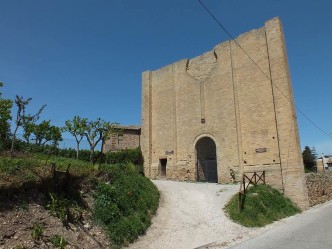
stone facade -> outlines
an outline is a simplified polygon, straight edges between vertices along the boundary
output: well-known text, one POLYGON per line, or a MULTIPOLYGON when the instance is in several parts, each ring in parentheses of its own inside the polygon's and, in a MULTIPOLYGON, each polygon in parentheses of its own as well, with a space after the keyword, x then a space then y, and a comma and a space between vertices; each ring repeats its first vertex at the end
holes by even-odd
POLYGON ((109 140, 105 141, 104 149, 104 153, 111 151, 117 151, 127 149, 131 149, 140 147, 141 128, 140 126, 130 125, 132 126, 121 126, 118 128, 122 128, 123 132, 121 132, 121 135, 113 135, 109 140))
POLYGON ((146 176, 154 179, 160 177, 171 179, 193 181, 200 180, 201 174, 210 181, 225 183, 234 180, 240 180, 242 173, 266 170, 266 181, 282 191, 303 209, 308 208, 308 197, 305 182, 295 109, 282 27, 279 19, 275 18, 266 22, 264 27, 240 35, 236 40, 243 50, 233 41, 226 41, 216 46, 210 51, 192 59, 185 59, 157 70, 144 72, 142 78, 142 131, 141 146, 145 162, 144 167, 146 176))

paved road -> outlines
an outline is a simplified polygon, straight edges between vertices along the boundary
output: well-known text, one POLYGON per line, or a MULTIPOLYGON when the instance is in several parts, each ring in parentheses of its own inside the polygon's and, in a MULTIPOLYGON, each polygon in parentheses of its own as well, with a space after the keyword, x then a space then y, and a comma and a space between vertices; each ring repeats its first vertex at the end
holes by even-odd
POLYGON ((232 247, 232 249, 332 249, 332 201, 326 204, 308 211, 300 215, 287 219, 285 223, 275 227, 259 236, 248 240, 236 246, 232 247))

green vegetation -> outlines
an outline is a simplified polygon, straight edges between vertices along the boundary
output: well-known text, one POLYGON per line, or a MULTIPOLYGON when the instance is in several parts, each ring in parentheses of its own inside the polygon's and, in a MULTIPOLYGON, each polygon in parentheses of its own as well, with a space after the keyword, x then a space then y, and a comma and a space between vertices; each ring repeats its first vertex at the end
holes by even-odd
POLYGON ((13 157, 14 148, 14 144, 16 140, 16 134, 18 130, 18 128, 23 127, 23 128, 27 126, 29 124, 35 124, 35 122, 39 119, 40 115, 45 107, 47 105, 43 105, 36 114, 32 115, 30 114, 26 114, 26 109, 29 103, 32 99, 33 98, 29 98, 25 100, 22 96, 16 96, 15 102, 17 109, 15 121, 14 131, 12 135, 11 143, 11 147, 10 152, 11 150, 11 154, 13 157))
MULTIPOLYGON (((21 193, 28 193, 29 189, 40 191, 45 198, 44 206, 54 216, 60 219, 66 226, 68 222, 74 223, 81 222, 82 214, 92 209, 94 221, 103 227, 110 238, 113 248, 118 248, 135 240, 139 235, 144 234, 151 222, 151 218, 158 208, 159 196, 158 190, 152 182, 141 174, 141 167, 130 162, 138 159, 142 156, 136 149, 131 152, 123 153, 119 152, 117 160, 126 162, 113 164, 101 164, 98 168, 88 162, 75 159, 53 156, 40 153, 31 154, 23 153, 15 158, 0 155, 0 199, 8 198, 21 193), (49 163, 54 161, 57 170, 65 171, 70 164, 70 180, 64 185, 59 181, 59 189, 54 188, 54 178, 49 163), (93 206, 88 207, 84 201, 82 195, 88 195, 94 198, 93 206)), ((35 241, 43 235, 43 228, 37 224, 33 227, 31 235, 35 241)), ((52 244, 64 249, 66 241, 54 236, 52 244)), ((25 200, 18 204, 23 209, 28 208, 29 199, 25 200)))
POLYGON ((64 238, 64 237, 59 235, 55 235, 53 236, 52 236, 49 240, 55 248, 57 248, 64 249, 67 244, 67 242, 64 238))
POLYGON ((8 99, 3 99, 2 96, 1 88, 3 87, 3 83, 1 81, 0 83, 0 150, 4 148, 7 139, 6 139, 9 133, 10 129, 10 125, 9 120, 13 119, 12 118, 11 114, 11 110, 13 103, 13 101, 8 99))
POLYGON ((133 164, 127 164, 127 167, 121 164, 116 164, 109 168, 113 175, 111 180, 111 184, 99 183, 95 193, 94 212, 94 216, 97 222, 101 224, 106 228, 111 239, 115 246, 118 245, 126 245, 135 240, 138 236, 143 234, 149 226, 152 215, 156 212, 159 200, 159 195, 157 190, 153 183, 146 178, 138 174, 137 169, 133 164))
POLYGON ((314 172, 317 170, 316 163, 317 156, 314 146, 312 149, 308 146, 305 146, 305 148, 302 153, 304 166, 305 168, 306 173, 309 172, 314 172))
POLYGON ((45 229, 39 224, 34 224, 34 225, 32 229, 31 235, 33 240, 38 240, 42 237, 43 233, 43 229, 45 229))
POLYGON ((55 193, 49 193, 50 197, 51 198, 49 202, 46 206, 52 215, 60 219, 65 225, 69 222, 74 222, 74 223, 79 221, 82 215, 83 209, 77 204, 75 200, 72 200, 64 197, 55 193))
MULTIPOLYGON (((1 89, 4 83, 0 82, 0 201, 6 200, 21 199, 20 203, 13 201, 22 211, 28 210, 30 201, 35 201, 31 194, 38 194, 38 203, 48 209, 49 213, 62 221, 65 226, 70 222, 75 223, 83 220, 83 214, 91 213, 91 207, 95 221, 104 227, 112 241, 112 247, 120 247, 129 243, 145 232, 150 224, 152 215, 156 212, 159 200, 159 194, 157 189, 150 180, 144 177, 143 166, 143 158, 139 148, 107 153, 102 153, 106 141, 111 138, 117 138, 123 134, 123 128, 117 123, 112 123, 99 118, 92 120, 76 116, 71 120, 66 121, 64 127, 55 127, 50 120, 44 120, 37 123, 46 105, 41 106, 38 111, 32 114, 28 111, 31 98, 25 98, 18 96, 13 100, 3 99, 1 89), (62 141, 62 132, 68 132, 76 139, 76 149, 58 149, 59 141, 62 141), (89 144, 89 150, 80 150, 80 143, 84 137, 89 144), (99 152, 95 152, 95 147, 101 142, 101 148, 99 152), (13 103, 16 107, 15 116, 11 114, 13 103), (18 136, 19 132, 23 132, 23 139, 18 136), (91 202, 91 197, 94 197, 93 208, 91 202), (12 128, 9 122, 13 117, 12 128), (88 198, 90 203, 85 202, 88 198), (93 165, 98 162, 97 166, 93 165)), ((31 235, 34 240, 39 240, 43 233, 43 227, 36 223, 32 229, 31 235)), ((66 243, 63 237, 57 235, 51 238, 51 242, 55 247, 64 248, 66 243)))
POLYGON ((242 211, 238 211, 238 195, 236 194, 230 201, 225 208, 226 213, 235 221, 245 226, 250 227, 260 227, 264 226, 273 222, 295 214, 300 212, 300 209, 293 204, 290 199, 287 198, 277 190, 268 185, 258 185, 249 188, 244 199, 242 211))

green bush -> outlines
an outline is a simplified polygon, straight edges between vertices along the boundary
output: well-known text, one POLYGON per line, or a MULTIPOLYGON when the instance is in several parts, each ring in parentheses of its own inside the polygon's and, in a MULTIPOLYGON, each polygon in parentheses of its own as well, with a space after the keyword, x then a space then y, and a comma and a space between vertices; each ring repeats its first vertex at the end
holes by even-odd
POLYGON ((137 149, 128 149, 115 152, 110 152, 106 153, 105 158, 106 156, 106 162, 112 164, 128 162, 130 162, 137 165, 142 165, 143 163, 143 159, 142 154, 140 148, 135 148, 137 149))
POLYGON ((111 183, 99 183, 96 190, 94 198, 94 216, 97 222, 105 226, 112 241, 117 245, 121 245, 129 243, 135 240, 140 235, 144 233, 150 224, 152 215, 157 210, 159 199, 159 194, 157 189, 153 183, 148 179, 136 173, 137 169, 131 164, 118 164, 109 168, 112 173, 111 183))
POLYGON ((238 203, 239 199, 237 194, 233 197, 225 207, 225 211, 229 215, 231 219, 245 226, 250 227, 259 227, 264 226, 273 222, 300 212, 300 210, 292 201, 277 190, 268 185, 258 185, 249 188, 246 193, 244 200, 242 209, 238 211, 238 203))

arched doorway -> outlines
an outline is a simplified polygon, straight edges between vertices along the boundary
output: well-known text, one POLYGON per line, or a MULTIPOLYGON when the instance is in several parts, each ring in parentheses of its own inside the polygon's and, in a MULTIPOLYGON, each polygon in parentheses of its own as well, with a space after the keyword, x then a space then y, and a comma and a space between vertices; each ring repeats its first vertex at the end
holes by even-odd
POLYGON ((198 140, 195 147, 196 151, 197 161, 196 160, 197 170, 197 181, 215 182, 213 183, 218 182, 217 162, 216 153, 216 145, 214 141, 209 137, 203 137, 198 140))

